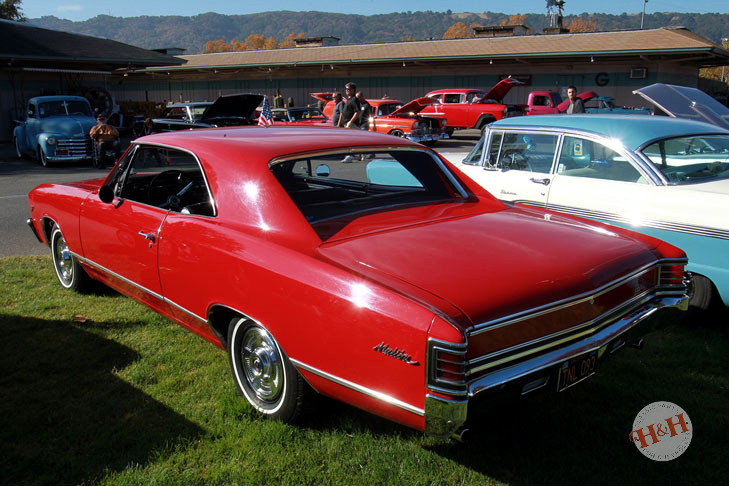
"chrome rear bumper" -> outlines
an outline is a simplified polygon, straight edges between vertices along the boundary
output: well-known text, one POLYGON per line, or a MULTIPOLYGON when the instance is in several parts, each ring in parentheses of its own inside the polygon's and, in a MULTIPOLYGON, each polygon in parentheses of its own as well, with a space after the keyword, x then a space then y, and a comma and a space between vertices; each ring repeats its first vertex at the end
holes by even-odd
POLYGON ((526 384, 522 386, 521 395, 543 388, 554 381, 557 375, 556 367, 574 357, 597 350, 598 363, 605 357, 607 351, 613 352, 618 350, 621 346, 610 348, 611 344, 617 342, 629 331, 652 315, 656 310, 666 307, 676 307, 687 310, 689 295, 658 297, 632 311, 594 334, 578 341, 550 351, 479 377, 469 382, 467 386, 467 397, 454 399, 432 394, 426 395, 425 406, 425 432, 437 436, 446 437, 456 433, 467 420, 469 403, 478 395, 494 388, 524 380, 526 384))

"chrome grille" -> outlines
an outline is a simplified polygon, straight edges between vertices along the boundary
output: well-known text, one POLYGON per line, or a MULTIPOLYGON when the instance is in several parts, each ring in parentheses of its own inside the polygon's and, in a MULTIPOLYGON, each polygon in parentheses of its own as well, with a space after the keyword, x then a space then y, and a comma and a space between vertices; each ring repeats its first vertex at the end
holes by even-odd
POLYGON ((91 139, 85 138, 81 139, 77 138, 57 138, 55 155, 59 156, 82 157, 86 156, 90 157, 92 153, 91 139))

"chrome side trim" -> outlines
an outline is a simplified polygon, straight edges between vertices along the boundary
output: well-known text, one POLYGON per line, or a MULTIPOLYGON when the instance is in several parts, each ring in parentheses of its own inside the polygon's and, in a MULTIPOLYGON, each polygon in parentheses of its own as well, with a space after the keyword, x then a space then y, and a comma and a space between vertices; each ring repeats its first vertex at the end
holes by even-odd
POLYGON ((385 394, 360 385, 315 368, 295 359, 289 357, 289 360, 296 366, 301 369, 309 372, 345 387, 363 394, 367 396, 384 402, 419 416, 425 416, 425 410, 412 405, 385 394))
POLYGON ((631 313, 595 334, 583 340, 532 358, 528 360, 500 370, 474 380, 468 384, 469 397, 472 397, 484 391, 515 380, 530 374, 558 364, 578 355, 599 349, 617 337, 626 332, 647 318, 660 308, 673 306, 680 307, 682 303, 688 300, 688 296, 657 298, 647 303, 636 311, 631 313))
MULTIPOLYGON (((635 220, 617 213, 614 213, 567 206, 548 204, 547 207, 551 210, 562 212, 590 219, 598 219, 616 223, 622 223, 637 228, 646 227, 669 231, 674 231, 698 236, 702 236, 723 239, 729 239, 729 230, 717 228, 666 221, 662 220, 646 219, 635 220)), ((527 204, 536 205, 530 202, 524 202, 527 204)))
POLYGON ((655 266, 667 263, 664 259, 657 262, 653 262, 642 267, 630 274, 614 281, 610 282, 595 290, 590 292, 574 296, 531 309, 490 321, 484 322, 476 325, 467 331, 467 335, 476 335, 494 329, 559 310, 574 305, 593 299, 608 292, 630 280, 650 270, 655 266))
POLYGON ((112 271, 103 266, 96 263, 73 252, 72 255, 80 261, 87 264, 124 282, 156 298, 161 301, 170 305, 201 321, 206 324, 208 323, 207 319, 201 317, 191 311, 168 299, 163 296, 140 285, 135 282, 112 271))

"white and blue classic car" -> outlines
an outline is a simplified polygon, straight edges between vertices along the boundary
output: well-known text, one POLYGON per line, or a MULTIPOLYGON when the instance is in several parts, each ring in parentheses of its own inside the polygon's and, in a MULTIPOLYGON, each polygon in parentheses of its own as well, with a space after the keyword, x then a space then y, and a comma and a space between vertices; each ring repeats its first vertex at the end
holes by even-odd
POLYGON ((729 131, 718 126, 696 121, 659 116, 593 115, 550 115, 509 118, 491 124, 469 155, 461 161, 452 160, 460 169, 497 197, 505 201, 526 203, 629 228, 667 241, 683 249, 690 257, 687 269, 693 273, 694 288, 692 305, 706 309, 713 298, 719 297, 729 307, 729 131))
POLYGON ((28 102, 25 121, 17 121, 13 133, 16 151, 18 158, 28 155, 39 160, 44 167, 50 162, 75 161, 93 158, 93 151, 89 131, 96 123, 91 106, 86 98, 75 96, 43 96, 31 98, 28 102))

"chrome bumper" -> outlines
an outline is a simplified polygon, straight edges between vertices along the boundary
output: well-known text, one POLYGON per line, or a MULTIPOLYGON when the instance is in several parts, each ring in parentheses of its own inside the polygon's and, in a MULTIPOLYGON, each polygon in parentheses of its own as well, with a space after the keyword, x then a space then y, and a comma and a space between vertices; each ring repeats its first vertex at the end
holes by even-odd
POLYGON ((424 135, 407 135, 406 138, 412 141, 417 142, 437 141, 443 139, 447 139, 450 137, 444 131, 439 135, 434 135, 430 134, 424 135))
POLYGON ((27 218, 26 222, 30 228, 33 234, 40 243, 43 243, 43 241, 38 234, 33 222, 32 218, 27 218))
MULTIPOLYGON (((689 295, 656 297, 596 333, 584 339, 480 377, 468 383, 467 398, 461 399, 446 398, 432 394, 425 395, 425 432, 435 436, 446 437, 456 433, 463 425, 467 419, 469 402, 480 393, 521 379, 538 378, 540 373, 582 354, 597 350, 599 362, 604 355, 610 344, 649 317, 658 309, 666 307, 677 307, 683 310, 687 310, 689 295)), ((524 394, 546 386, 551 381, 547 378, 540 385, 521 392, 524 394)))

